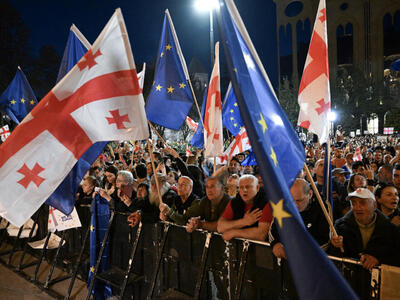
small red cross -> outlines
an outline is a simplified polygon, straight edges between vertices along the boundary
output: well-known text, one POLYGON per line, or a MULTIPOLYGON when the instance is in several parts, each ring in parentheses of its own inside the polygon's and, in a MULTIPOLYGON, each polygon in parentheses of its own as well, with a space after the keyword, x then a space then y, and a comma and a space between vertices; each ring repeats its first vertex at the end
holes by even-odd
POLYGON ((310 121, 306 120, 308 121, 303 121, 299 126, 308 130, 310 126, 310 121))
POLYGON ((24 165, 16 172, 20 173, 25 176, 25 177, 18 181, 18 183, 22 185, 26 190, 31 181, 32 182, 33 182, 38 188, 45 179, 37 175, 40 173, 44 170, 38 163, 36 163, 32 170, 24 163, 24 165))
POLYGON ((91 49, 90 49, 77 64, 80 70, 81 71, 87 67, 89 69, 98 63, 94 59, 102 54, 99 48, 96 52, 93 56, 92 51, 91 49))
POLYGON ((326 22, 326 8, 324 8, 320 10, 321 16, 320 15, 319 20, 323 23, 325 20, 326 22))
POLYGON ((126 129, 126 128, 123 123, 124 122, 130 122, 130 120, 128 116, 128 114, 121 116, 119 112, 119 109, 115 109, 117 110, 109 111, 112 116, 113 117, 106 117, 108 124, 115 124, 117 125, 117 129, 126 129))
POLYGON ((324 99, 322 99, 317 102, 317 104, 321 107, 314 109, 317 111, 318 115, 319 115, 324 112, 329 110, 330 108, 330 102, 326 103, 325 104, 324 99))

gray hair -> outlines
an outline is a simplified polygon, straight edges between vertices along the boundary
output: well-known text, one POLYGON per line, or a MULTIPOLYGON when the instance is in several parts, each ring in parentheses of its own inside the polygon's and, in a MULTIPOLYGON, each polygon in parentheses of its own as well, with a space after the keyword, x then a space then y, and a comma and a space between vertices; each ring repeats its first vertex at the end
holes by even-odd
POLYGON ((245 174, 247 175, 242 175, 239 179, 239 185, 241 181, 247 179, 251 179, 255 184, 257 186, 259 182, 258 183, 258 178, 256 176, 249 174, 245 174))
POLYGON ((126 182, 129 184, 132 184, 133 182, 133 176, 131 172, 129 171, 124 170, 120 170, 119 172, 118 170, 117 176, 121 176, 124 180, 126 182))

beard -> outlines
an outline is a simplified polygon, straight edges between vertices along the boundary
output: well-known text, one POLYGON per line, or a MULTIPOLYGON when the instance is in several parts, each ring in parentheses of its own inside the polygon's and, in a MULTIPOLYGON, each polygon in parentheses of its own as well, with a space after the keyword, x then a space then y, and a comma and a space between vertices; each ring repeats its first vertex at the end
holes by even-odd
MULTIPOLYGON (((158 207, 160 203, 159 196, 158 198, 158 193, 151 190, 149 196, 149 200, 150 204, 156 205, 158 207)), ((170 184, 167 182, 165 182, 163 186, 160 188, 161 198, 170 188, 170 184)))

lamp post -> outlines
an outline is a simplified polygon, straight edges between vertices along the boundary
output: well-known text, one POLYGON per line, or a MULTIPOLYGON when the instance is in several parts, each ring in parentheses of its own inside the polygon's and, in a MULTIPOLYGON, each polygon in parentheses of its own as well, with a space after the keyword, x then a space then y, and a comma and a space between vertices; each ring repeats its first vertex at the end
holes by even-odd
POLYGON ((332 111, 329 111, 327 116, 328 120, 330 123, 331 133, 333 139, 335 134, 334 129, 334 123, 337 118, 337 113, 335 111, 331 110, 332 111))
POLYGON ((210 44, 211 64, 211 68, 213 68, 214 60, 214 40, 213 19, 213 10, 218 8, 219 6, 218 0, 198 0, 195 2, 195 6, 198 11, 209 11, 210 32, 210 44))

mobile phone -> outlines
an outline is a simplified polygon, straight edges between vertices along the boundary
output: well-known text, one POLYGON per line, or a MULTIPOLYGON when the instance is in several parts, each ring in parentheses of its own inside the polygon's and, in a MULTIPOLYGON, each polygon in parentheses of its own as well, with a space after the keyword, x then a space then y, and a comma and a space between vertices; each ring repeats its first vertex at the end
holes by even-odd
POLYGON ((99 192, 100 191, 100 187, 95 187, 94 190, 95 192, 99 192))

